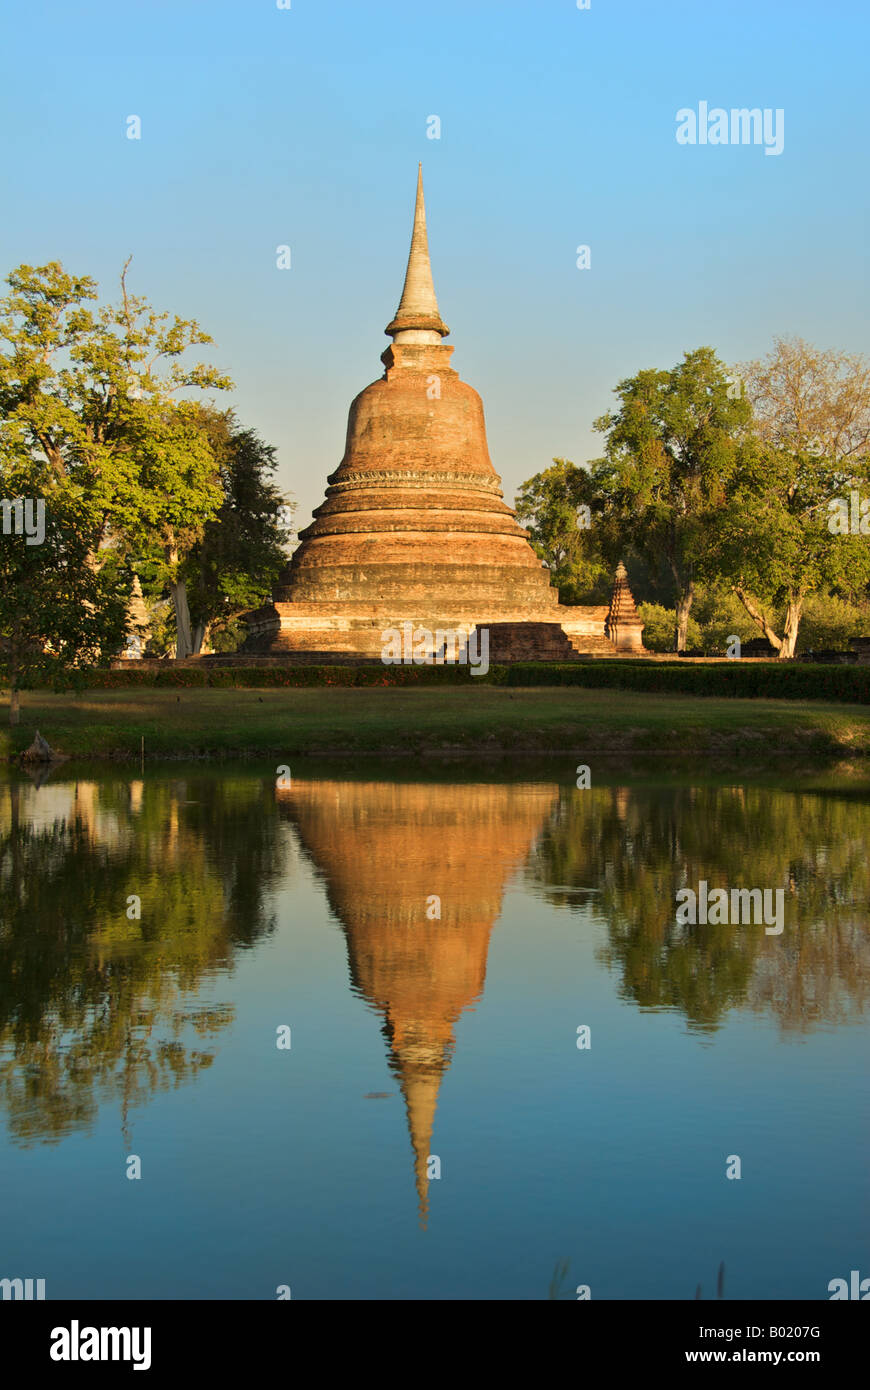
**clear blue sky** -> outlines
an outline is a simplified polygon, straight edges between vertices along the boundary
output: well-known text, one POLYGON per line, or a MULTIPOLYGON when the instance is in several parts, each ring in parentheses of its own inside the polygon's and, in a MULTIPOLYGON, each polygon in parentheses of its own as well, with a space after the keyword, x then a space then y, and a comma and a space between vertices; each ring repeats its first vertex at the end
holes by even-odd
POLYGON ((459 371, 484 397, 492 457, 510 501, 519 483, 560 455, 582 462, 601 451, 591 421, 609 406, 616 381, 644 366, 670 366, 691 348, 710 343, 729 363, 766 352, 775 334, 798 334, 822 346, 868 349, 868 10, 864 0, 594 1, 586 12, 570 0, 294 0, 287 11, 271 0, 31 0, 3 22, 1 270, 59 258, 69 270, 93 275, 112 296, 123 260, 133 252, 130 287, 163 308, 196 318, 216 338, 210 357, 234 376, 236 413, 279 449, 281 484, 297 496, 303 525, 343 451, 347 407, 355 393, 382 373, 383 330, 397 306, 408 248, 417 160, 423 159, 434 282, 459 371), (678 146, 675 112, 704 100, 712 106, 784 108, 786 145, 778 157, 758 147, 678 146), (576 269, 576 246, 591 246, 591 270, 576 269), (292 269, 275 268, 279 244, 291 245, 292 269), (126 117, 141 117, 142 140, 126 139, 126 117), (442 119, 441 140, 426 139, 428 116, 442 119))

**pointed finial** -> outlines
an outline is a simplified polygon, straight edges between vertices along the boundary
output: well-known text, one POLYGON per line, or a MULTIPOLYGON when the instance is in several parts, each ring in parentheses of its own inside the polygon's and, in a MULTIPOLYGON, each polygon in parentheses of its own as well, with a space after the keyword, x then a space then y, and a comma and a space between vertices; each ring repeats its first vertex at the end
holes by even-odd
POLYGON ((385 331, 396 342, 437 343, 450 331, 440 316, 432 278, 427 235, 421 162, 418 167, 417 189, 412 237, 403 290, 397 314, 385 331))

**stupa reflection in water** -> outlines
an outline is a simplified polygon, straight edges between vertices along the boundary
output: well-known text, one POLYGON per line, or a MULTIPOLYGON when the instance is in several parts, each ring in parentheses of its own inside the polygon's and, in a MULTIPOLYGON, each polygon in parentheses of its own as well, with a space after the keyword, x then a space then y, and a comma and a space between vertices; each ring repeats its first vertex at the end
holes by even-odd
POLYGON ((294 822, 302 845, 325 881, 328 900, 345 933, 352 985, 383 1016, 391 1069, 405 1098, 421 1223, 425 1224, 428 1212, 428 1165, 441 1080, 452 1060, 455 1022, 483 993, 490 934, 501 909, 505 887, 514 872, 525 860, 557 797, 555 786, 452 785, 306 781, 294 779, 290 787, 277 790, 280 808, 294 822), (440 918, 430 919, 426 911, 434 912, 433 897, 440 900, 440 918))

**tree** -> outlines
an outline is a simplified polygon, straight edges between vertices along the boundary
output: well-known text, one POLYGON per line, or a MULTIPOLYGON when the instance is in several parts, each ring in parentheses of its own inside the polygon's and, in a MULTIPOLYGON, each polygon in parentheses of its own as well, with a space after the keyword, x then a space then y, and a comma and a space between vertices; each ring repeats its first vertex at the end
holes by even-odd
POLYGON ((207 632, 213 642, 234 642, 237 615, 262 604, 270 595, 274 581, 286 563, 285 547, 289 532, 282 519, 291 508, 271 478, 276 466, 274 447, 264 443, 254 430, 239 428, 233 413, 202 409, 201 421, 217 464, 222 500, 214 518, 205 524, 200 540, 192 547, 184 567, 193 618, 193 653, 199 653, 207 632))
POLYGON ((620 995, 646 1009, 680 1010, 694 1032, 714 1032, 734 1007, 770 1013, 790 1034, 808 1033, 822 1024, 863 1016, 870 1000, 870 935, 863 907, 870 889, 870 871, 864 846, 870 829, 870 808, 848 797, 765 787, 714 784, 643 787, 599 785, 579 793, 564 788, 526 863, 525 878, 556 907, 597 914, 606 924, 607 937, 596 953, 600 961, 619 971, 620 995), (786 938, 767 938, 761 925, 678 926, 675 917, 675 891, 702 879, 713 885, 780 884, 786 889, 786 938))
POLYGON ((805 454, 842 461, 865 460, 870 453, 870 364, 861 354, 818 349, 799 338, 776 338, 767 358, 743 364, 739 369, 746 394, 753 408, 755 433, 765 444, 800 455, 805 454))
POLYGON ((275 810, 274 789, 254 778, 226 777, 183 780, 75 782, 72 808, 32 824, 20 781, 0 788, 0 1101, 13 1143, 55 1143, 70 1133, 90 1128, 106 1105, 119 1102, 124 1143, 134 1110, 157 1092, 191 1082, 215 1060, 217 1044, 233 1019, 233 1006, 224 999, 201 999, 202 984, 226 973, 239 951, 267 938, 276 928, 270 895, 283 874, 286 849, 275 810), (140 899, 141 919, 126 910, 132 895, 140 899), (105 813, 122 834, 104 834, 105 813))
POLYGON ((99 571, 90 563, 91 535, 88 511, 66 482, 49 476, 28 457, 11 453, 9 432, 0 435, 0 492, 3 498, 4 534, 0 534, 0 658, 10 689, 10 725, 20 723, 20 690, 36 679, 54 678, 83 661, 95 664, 106 660, 123 643, 126 621, 126 598, 117 573, 111 566, 99 571))
POLYGON ((557 586, 561 602, 574 603, 606 579, 607 571, 591 534, 591 515, 588 473, 567 460, 556 457, 551 467, 522 484, 515 506, 517 518, 527 527, 532 545, 551 572, 552 583, 557 586))
POLYGON ((222 501, 213 454, 198 421, 196 404, 178 392, 230 389, 232 382, 214 367, 180 361, 189 349, 212 341, 194 322, 154 311, 146 300, 129 295, 123 267, 120 304, 94 311, 88 305, 98 297, 96 283, 89 277, 73 277, 54 261, 37 269, 23 264, 7 277, 11 292, 0 304, 0 340, 8 346, 0 355, 0 429, 11 434, 34 460, 43 460, 53 478, 72 487, 80 504, 81 524, 89 536, 89 564, 98 571, 107 549, 150 555, 161 567, 175 603, 180 657, 191 650, 190 618, 180 574, 184 561, 222 501))
POLYGON ((860 355, 818 350, 800 339, 777 339, 767 359, 748 363, 740 369, 754 414, 754 437, 740 452, 730 486, 728 503, 711 532, 713 567, 726 576, 747 612, 781 658, 793 657, 805 600, 809 594, 832 588, 853 592, 870 581, 869 519, 860 512, 870 486, 870 365, 860 355), (783 608, 782 636, 775 631, 772 608, 783 608))
POLYGON ((648 369, 618 383, 619 408, 596 419, 595 428, 606 435, 606 456, 592 462, 589 486, 593 500, 593 523, 603 548, 630 541, 655 573, 665 568, 674 581, 676 596, 675 651, 685 650, 688 620, 695 592, 697 567, 705 552, 705 533, 711 514, 724 500, 727 481, 735 466, 737 450, 751 416, 750 407, 711 348, 703 347, 685 354, 682 362, 669 371, 648 369))

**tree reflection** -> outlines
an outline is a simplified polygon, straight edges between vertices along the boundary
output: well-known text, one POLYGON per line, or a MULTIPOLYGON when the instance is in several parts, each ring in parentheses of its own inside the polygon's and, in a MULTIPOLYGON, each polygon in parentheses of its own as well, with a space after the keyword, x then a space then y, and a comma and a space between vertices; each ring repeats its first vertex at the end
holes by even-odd
POLYGON ((829 795, 781 791, 760 787, 668 787, 653 790, 622 787, 564 791, 528 866, 528 877, 543 888, 548 899, 571 907, 590 905, 607 924, 607 941, 598 956, 621 975, 621 995, 645 1008, 680 1010, 694 1030, 717 1029, 727 1011, 736 1005, 773 1013, 784 1032, 803 1033, 820 1023, 840 1022, 865 1012, 870 992, 870 944, 866 850, 870 828, 870 805, 829 795), (674 898, 680 886, 695 887, 702 878, 712 887, 782 887, 785 891, 785 931, 781 937, 767 937, 761 925, 677 925, 674 898))
POLYGON ((129 1115, 155 1093, 192 1080, 213 1061, 215 1040, 234 1017, 230 1005, 199 1000, 199 992, 219 973, 231 969, 236 950, 261 938, 274 927, 264 908, 264 891, 281 871, 272 789, 250 779, 180 780, 169 782, 70 783, 34 789, 17 782, 0 787, 0 1088, 12 1136, 18 1143, 53 1142, 94 1122, 101 1104, 119 1102, 125 1144, 129 1115), (141 919, 128 915, 128 899, 141 900, 141 919))

